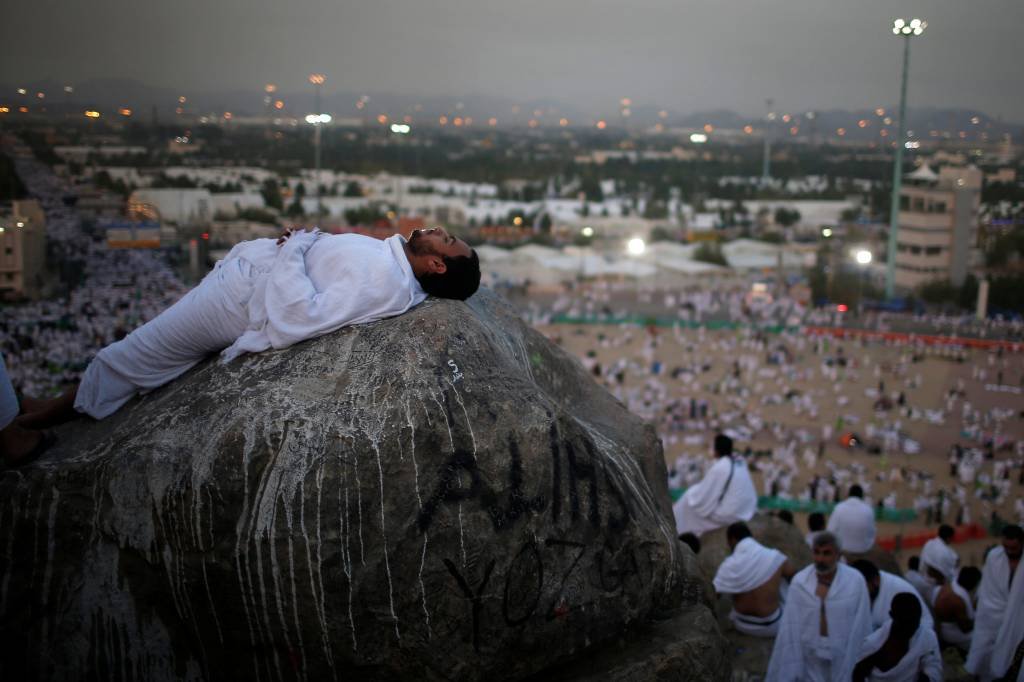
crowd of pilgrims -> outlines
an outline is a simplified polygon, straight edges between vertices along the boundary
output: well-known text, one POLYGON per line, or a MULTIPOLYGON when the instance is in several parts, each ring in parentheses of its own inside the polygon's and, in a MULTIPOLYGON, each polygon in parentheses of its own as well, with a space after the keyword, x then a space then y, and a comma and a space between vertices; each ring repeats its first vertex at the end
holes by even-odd
POLYGON ((51 266, 59 264, 65 272, 81 272, 81 281, 61 298, 0 307, 0 347, 14 386, 24 394, 39 397, 54 395, 64 386, 78 381, 92 357, 105 346, 122 338, 136 327, 153 318, 180 298, 188 290, 160 252, 147 250, 110 250, 101 237, 95 237, 84 230, 78 212, 64 201, 70 192, 68 186, 47 167, 34 159, 15 157, 16 169, 31 196, 39 200, 46 214, 47 256, 51 266))

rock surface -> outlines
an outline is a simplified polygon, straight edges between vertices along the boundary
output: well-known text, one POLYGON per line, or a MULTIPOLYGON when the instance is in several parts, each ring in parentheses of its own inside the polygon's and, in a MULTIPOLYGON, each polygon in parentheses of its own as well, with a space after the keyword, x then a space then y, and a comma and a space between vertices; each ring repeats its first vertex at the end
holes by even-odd
POLYGON ((680 606, 689 616, 677 622, 675 655, 658 657, 660 674, 678 674, 680 661, 712 678, 728 677, 728 665, 694 558, 675 538, 661 447, 655 433, 594 383, 578 363, 526 325, 497 297, 483 290, 467 304, 432 300, 400 318, 340 331, 281 351, 248 356, 225 367, 211 360, 100 423, 77 422, 59 431, 60 444, 33 465, 0 476, 0 679, 197 679, 518 679, 581 656, 680 606))

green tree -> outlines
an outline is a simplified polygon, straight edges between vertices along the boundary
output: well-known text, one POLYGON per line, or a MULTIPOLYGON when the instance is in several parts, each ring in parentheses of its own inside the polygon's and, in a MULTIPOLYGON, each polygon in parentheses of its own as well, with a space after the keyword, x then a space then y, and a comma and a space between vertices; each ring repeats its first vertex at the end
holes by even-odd
POLYGON ((693 260, 728 267, 728 261, 718 244, 711 242, 703 242, 698 246, 693 255, 693 260))
POLYGON ((787 227, 794 225, 801 219, 801 214, 797 210, 781 206, 776 209, 774 216, 775 223, 787 227))

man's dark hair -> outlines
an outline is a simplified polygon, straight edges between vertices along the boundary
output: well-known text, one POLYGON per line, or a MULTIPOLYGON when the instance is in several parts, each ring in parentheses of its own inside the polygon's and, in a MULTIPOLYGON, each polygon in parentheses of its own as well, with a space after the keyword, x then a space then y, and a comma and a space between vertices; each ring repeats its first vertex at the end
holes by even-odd
POLYGON ((440 298, 459 300, 466 300, 476 292, 480 284, 481 274, 478 254, 472 249, 469 256, 442 257, 446 267, 445 273, 428 273, 420 275, 417 278, 421 286, 427 294, 440 298))
POLYGON ((981 572, 976 566, 968 566, 961 569, 957 578, 957 584, 970 592, 980 583, 982 576, 981 572))
POLYGON ((893 622, 891 633, 908 640, 916 633, 920 624, 922 613, 921 603, 915 595, 909 592, 902 592, 895 595, 891 601, 890 612, 893 622))
POLYGON ((795 524, 794 523, 794 518, 792 512, 786 509, 782 509, 777 512, 777 518, 791 525, 795 524))
POLYGON ((947 524, 942 524, 938 530, 938 537, 945 542, 949 542, 954 538, 955 531, 952 527, 947 524))
POLYGON ((744 539, 752 536, 751 531, 745 522, 735 522, 728 527, 727 532, 727 539, 731 540, 737 543, 744 539))
POLYGON ((1020 542, 1024 542, 1024 530, 1019 525, 1013 524, 1007 524, 1002 531, 1002 538, 1009 540, 1014 540, 1020 542))
POLYGON ((716 434, 714 441, 714 448, 716 455, 720 457, 732 455, 733 451, 733 440, 728 436, 724 434, 716 434))
POLYGON ((859 484, 855 484, 850 487, 849 493, 849 497, 863 498, 863 489, 859 484))
POLYGON ((690 547, 694 554, 699 554, 701 547, 700 539, 692 532, 686 532, 681 534, 680 534, 678 539, 683 543, 690 547))
POLYGON ((915 571, 919 571, 920 565, 920 557, 916 555, 912 556, 908 560, 908 565, 909 569, 915 571))
POLYGON ((825 515, 821 512, 812 512, 808 517, 808 527, 810 531, 815 532, 824 530, 826 527, 826 520, 825 515))
POLYGON ((879 577, 879 571, 876 565, 868 559, 859 559, 851 564, 851 567, 859 571, 867 582, 871 582, 875 579, 879 577))

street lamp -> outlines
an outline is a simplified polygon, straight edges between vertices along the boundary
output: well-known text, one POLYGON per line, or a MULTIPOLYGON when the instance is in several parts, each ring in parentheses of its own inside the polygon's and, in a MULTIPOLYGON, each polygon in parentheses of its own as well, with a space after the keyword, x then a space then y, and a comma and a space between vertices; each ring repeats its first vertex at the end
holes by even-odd
POLYGON ((855 252, 854 256, 857 263, 862 266, 865 266, 871 263, 873 257, 871 252, 865 249, 862 249, 855 252))
POLYGON ((910 20, 898 19, 894 20, 892 30, 893 34, 904 38, 904 49, 900 104, 897 122, 896 147, 894 160, 893 183, 890 217, 890 226, 887 253, 886 298, 893 299, 895 284, 895 265, 899 224, 900 197, 902 178, 902 166, 906 132, 905 118, 910 41, 911 37, 922 35, 928 23, 916 18, 910 20))
POLYGON ((313 121, 306 120, 314 124, 315 173, 317 222, 318 224, 322 211, 320 173, 321 161, 321 124, 326 122, 321 114, 321 87, 326 81, 325 75, 321 73, 311 73, 308 79, 315 89, 315 99, 314 114, 317 120, 313 121))
POLYGON ((640 256, 645 252, 646 246, 644 240, 640 238, 632 238, 627 244, 627 250, 630 256, 640 256))
POLYGON ((857 297, 857 308, 859 312, 863 312, 863 283, 867 267, 873 261, 873 255, 868 249, 858 249, 853 253, 854 261, 858 264, 860 271, 858 278, 857 297))

